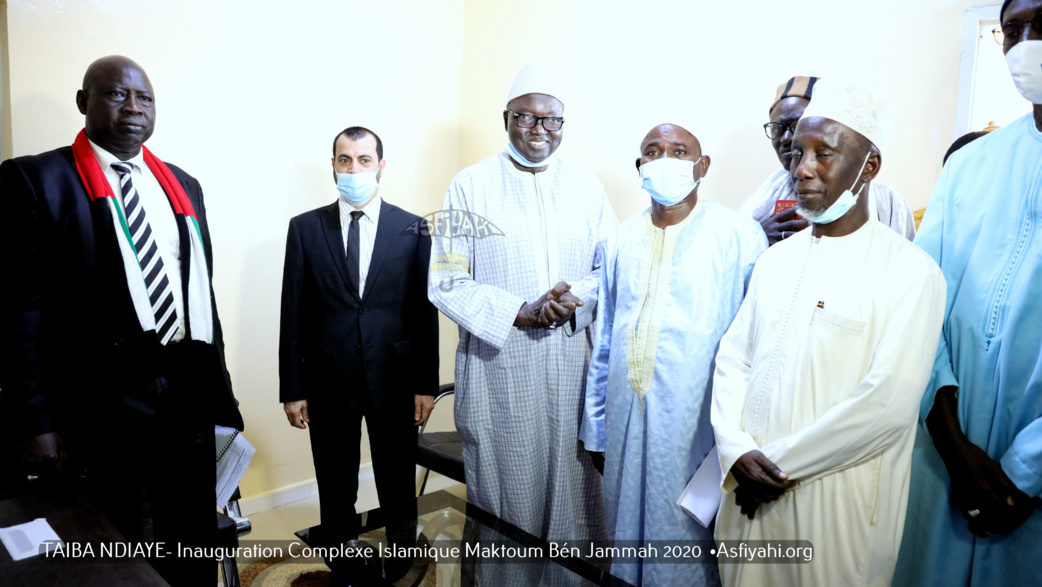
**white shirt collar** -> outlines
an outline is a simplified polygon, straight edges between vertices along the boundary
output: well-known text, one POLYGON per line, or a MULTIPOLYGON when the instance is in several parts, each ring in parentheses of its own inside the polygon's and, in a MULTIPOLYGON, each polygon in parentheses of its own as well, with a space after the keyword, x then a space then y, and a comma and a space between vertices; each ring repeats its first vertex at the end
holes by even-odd
MULTIPOLYGON (((111 168, 111 164, 117 162, 122 162, 122 160, 99 146, 94 142, 88 138, 88 140, 96 159, 104 172, 111 172, 115 173, 115 170, 111 168)), ((146 167, 143 157, 143 148, 133 157, 125 162, 131 164, 140 171, 143 171, 146 167)))
MULTIPOLYGON (((374 224, 378 224, 381 207, 382 199, 378 190, 376 194, 360 209, 364 214, 363 219, 371 220, 374 224)), ((350 213, 356 209, 338 194, 338 200, 340 212, 342 218, 349 218, 350 213)))

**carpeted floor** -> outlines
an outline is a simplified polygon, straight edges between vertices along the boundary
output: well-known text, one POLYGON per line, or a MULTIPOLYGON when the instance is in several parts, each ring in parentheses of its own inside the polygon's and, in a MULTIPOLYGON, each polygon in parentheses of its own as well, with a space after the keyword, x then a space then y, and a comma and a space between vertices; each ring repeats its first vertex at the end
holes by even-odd
MULTIPOLYGON (((239 560, 240 583, 244 587, 306 587, 331 585, 329 570, 321 560, 293 558, 287 555, 281 558, 239 560)), ((319 519, 317 495, 306 500, 264 512, 251 517, 255 522, 251 540, 281 540, 293 535, 297 528, 318 525, 319 519)), ((466 516, 455 509, 446 508, 419 516, 418 526, 425 541, 461 541, 466 516)), ((437 563, 431 561, 425 569, 422 562, 406 576, 406 580, 395 582, 396 587, 446 587, 460 584, 461 566, 454 559, 437 563)), ((386 538, 382 529, 361 535, 361 539, 372 543, 386 538)), ((461 498, 465 496, 465 486, 459 484, 448 491, 461 498)), ((360 506, 375 507, 376 503, 360 506)))
MULTIPOLYGON (((322 562, 309 562, 291 558, 287 556, 271 558, 247 564, 240 568, 240 580, 242 587, 328 587, 332 584, 329 568, 322 562)), ((424 587, 438 587, 438 585, 452 585, 453 574, 450 570, 449 576, 439 578, 439 570, 435 561, 430 561, 422 578, 418 583, 424 587)), ((382 529, 360 536, 360 540, 372 542, 383 540, 385 536, 382 529)), ((417 578, 414 573, 393 585, 417 585, 417 578)))
POLYGON ((240 572, 240 579, 242 587, 329 587, 331 583, 329 570, 324 563, 301 563, 287 557, 280 559, 268 559, 246 565, 240 572))

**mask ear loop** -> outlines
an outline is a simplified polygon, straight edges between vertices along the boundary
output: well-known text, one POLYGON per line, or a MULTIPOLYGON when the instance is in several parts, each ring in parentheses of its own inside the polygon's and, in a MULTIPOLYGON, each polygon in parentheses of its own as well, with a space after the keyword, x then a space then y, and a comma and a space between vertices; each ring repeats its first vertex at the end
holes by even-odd
MULTIPOLYGON (((693 163, 693 169, 699 165, 700 161, 706 156, 704 155, 700 155, 700 157, 694 162, 693 163)), ((700 183, 701 181, 704 177, 704 175, 699 177, 698 178, 695 182, 696 188, 700 183)))
MULTIPOLYGON (((699 176, 697 180, 694 180, 694 185, 693 190, 697 189, 700 185, 703 178, 704 180, 704 174, 703 176, 699 176)), ((700 157, 695 161, 693 165, 693 169, 698 165, 704 156, 705 155, 700 155, 700 157)))
MULTIPOLYGON (((850 189, 853 194, 853 188, 861 178, 864 172, 867 162, 871 156, 872 152, 873 151, 869 150, 863 163, 860 170, 858 175, 850 189)), ((860 192, 864 190, 864 185, 857 193, 858 197, 860 197, 860 192)))

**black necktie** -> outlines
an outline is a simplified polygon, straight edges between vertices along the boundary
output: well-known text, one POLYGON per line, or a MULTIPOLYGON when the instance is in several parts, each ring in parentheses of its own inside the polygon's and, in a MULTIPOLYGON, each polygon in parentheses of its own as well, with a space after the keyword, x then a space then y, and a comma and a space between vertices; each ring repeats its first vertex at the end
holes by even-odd
POLYGON ((360 256, 359 252, 360 244, 360 232, 359 219, 364 213, 359 210, 351 211, 351 221, 348 228, 347 245, 347 269, 349 285, 350 290, 356 295, 359 295, 360 269, 360 256))
POLYGON ((147 291, 155 319, 157 335, 163 345, 168 343, 175 333, 178 320, 176 309, 173 305, 173 294, 156 241, 149 224, 136 189, 131 178, 132 164, 120 162, 110 164, 119 174, 128 229, 133 241, 139 264, 142 270, 147 291))

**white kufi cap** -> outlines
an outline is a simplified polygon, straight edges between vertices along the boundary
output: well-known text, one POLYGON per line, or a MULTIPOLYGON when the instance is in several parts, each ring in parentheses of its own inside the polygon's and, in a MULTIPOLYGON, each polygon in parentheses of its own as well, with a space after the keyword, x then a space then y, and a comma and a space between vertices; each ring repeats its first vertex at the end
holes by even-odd
POLYGON ((555 97, 564 105, 565 101, 562 96, 564 92, 563 85, 552 67, 546 64, 532 63, 524 66, 513 82, 508 95, 507 102, 524 95, 536 93, 549 95, 555 97))
POLYGON ((803 114, 802 118, 822 117, 841 123, 862 135, 872 142, 881 153, 886 149, 892 125, 893 113, 888 103, 879 95, 858 86, 828 79, 820 79, 814 87, 812 99, 803 114))

